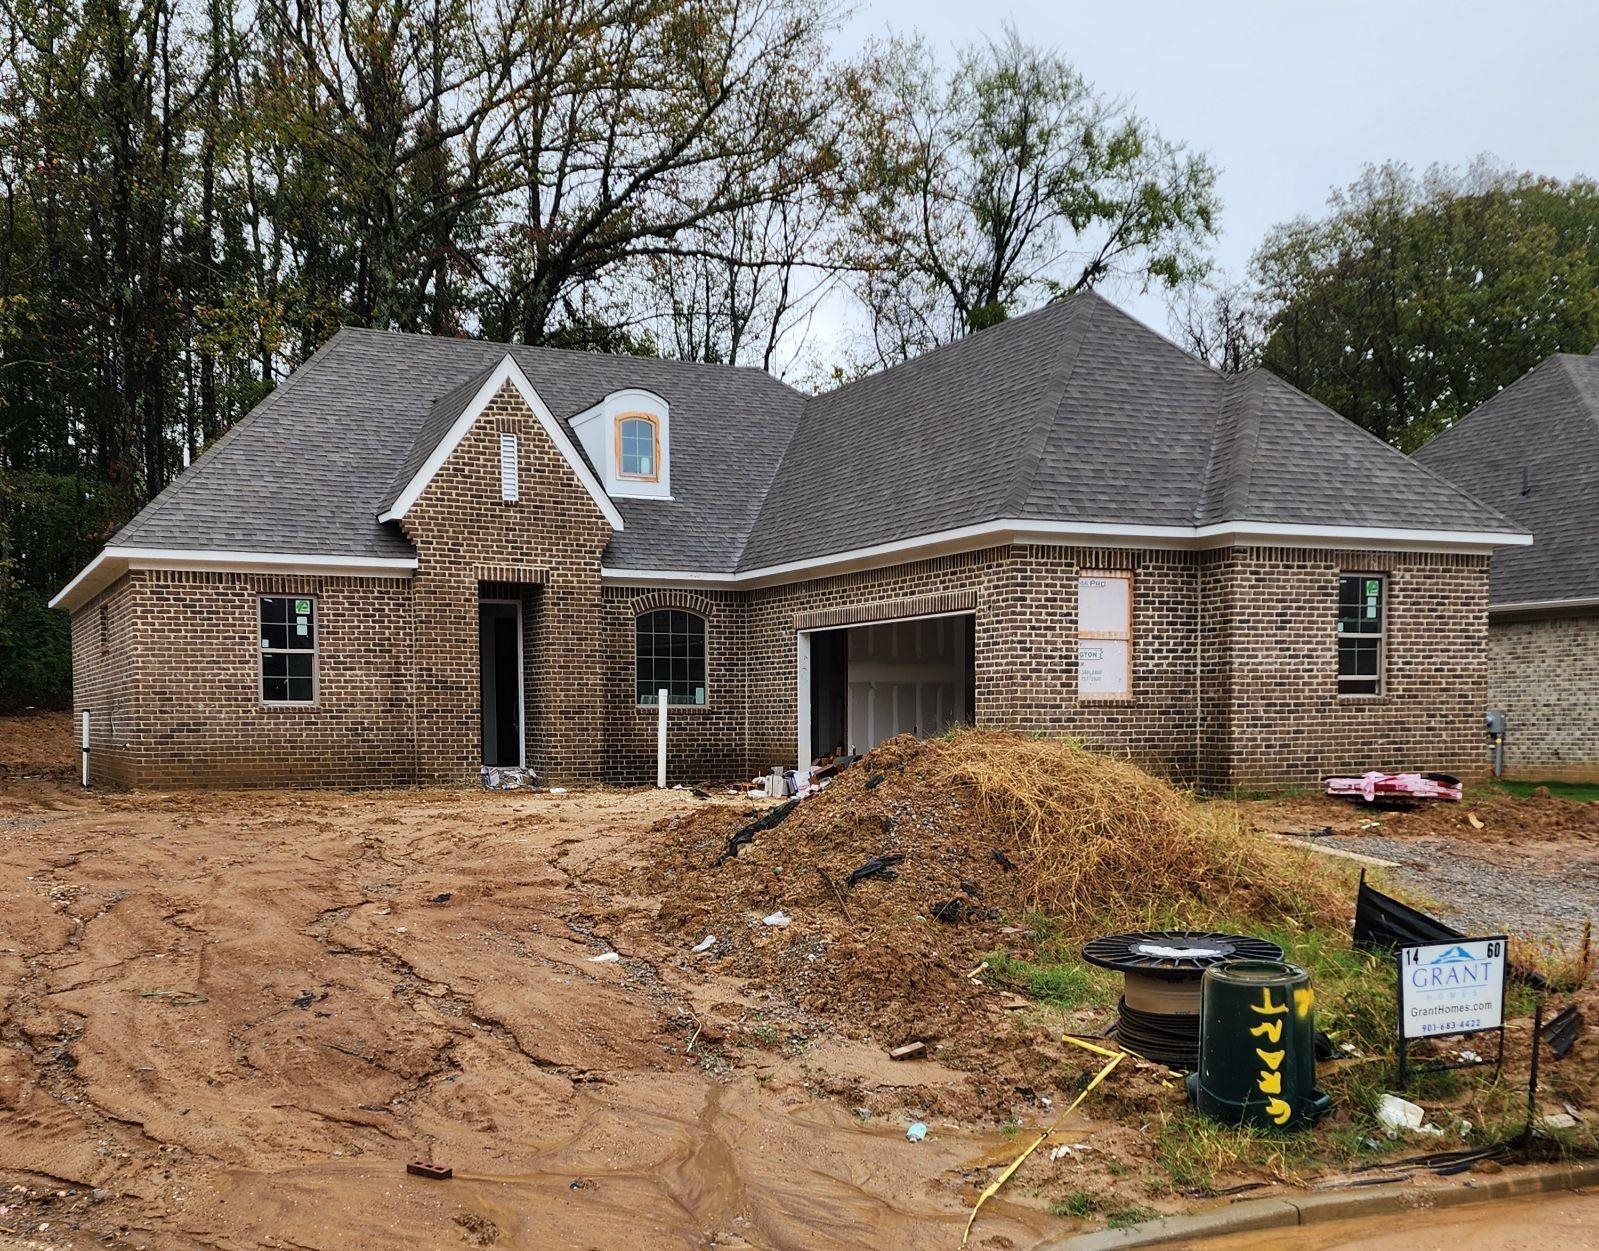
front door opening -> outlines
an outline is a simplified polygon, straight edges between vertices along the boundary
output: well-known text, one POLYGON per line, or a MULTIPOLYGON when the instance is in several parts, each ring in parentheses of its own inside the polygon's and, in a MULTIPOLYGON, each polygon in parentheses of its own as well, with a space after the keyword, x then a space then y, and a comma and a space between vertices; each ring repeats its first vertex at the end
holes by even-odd
POLYGON ((861 754, 892 736, 908 733, 923 738, 939 735, 954 726, 972 722, 975 699, 974 618, 969 612, 800 634, 801 669, 808 667, 808 700, 801 705, 803 765, 840 749, 861 754))
POLYGON ((521 605, 513 601, 482 601, 479 614, 482 749, 484 766, 519 767, 524 764, 523 745, 522 636, 521 605))

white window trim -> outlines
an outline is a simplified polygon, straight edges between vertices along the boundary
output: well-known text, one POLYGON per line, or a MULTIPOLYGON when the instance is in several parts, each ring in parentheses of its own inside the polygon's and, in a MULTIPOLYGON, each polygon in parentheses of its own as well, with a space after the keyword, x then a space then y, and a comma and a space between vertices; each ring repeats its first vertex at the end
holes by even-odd
POLYGON ((320 661, 322 637, 322 625, 318 595, 287 594, 262 592, 256 595, 256 650, 255 677, 257 702, 263 709, 305 709, 318 707, 320 698, 320 661), (313 645, 310 649, 312 694, 310 700, 267 700, 264 694, 264 657, 269 654, 306 654, 308 649, 270 649, 260 645, 261 611, 263 602, 271 599, 308 600, 312 606, 313 645))
MULTIPOLYGON (((1377 658, 1376 691, 1345 691, 1340 659, 1335 654, 1335 680, 1337 697, 1341 700, 1366 701, 1381 699, 1387 696, 1387 650, 1390 609, 1389 596, 1391 581, 1388 574, 1380 572, 1349 570, 1340 570, 1337 577, 1340 584, 1344 578, 1355 578, 1363 580, 1376 579, 1379 583, 1379 630, 1375 635, 1368 633, 1345 635, 1336 631, 1335 616, 1335 640, 1340 641, 1345 637, 1369 639, 1375 637, 1378 643, 1377 658)), ((1370 679, 1352 676, 1349 681, 1366 681, 1370 679)))

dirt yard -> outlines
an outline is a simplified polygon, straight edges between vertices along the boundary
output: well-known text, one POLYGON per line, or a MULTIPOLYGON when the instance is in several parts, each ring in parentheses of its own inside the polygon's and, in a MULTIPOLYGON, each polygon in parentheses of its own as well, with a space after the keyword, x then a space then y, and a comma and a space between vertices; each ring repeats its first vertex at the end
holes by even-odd
MULTIPOLYGON (((10 757, 0 813, 0 1228, 51 1247, 915 1247, 956 1244, 972 1198, 962 1173, 1012 1146, 1005 1134, 935 1120, 926 1142, 907 1143, 905 1128, 931 1087, 963 1087, 968 1078, 934 1063, 891 1065, 880 1048, 834 1039, 802 1052, 697 1036, 694 1005, 644 960, 590 961, 612 949, 583 868, 667 812, 704 802, 676 794, 315 793, 80 795, 70 784, 69 737, 11 723, 0 736, 10 757), (454 1168, 447 1183, 406 1176, 404 1164, 422 1157, 454 1168), (818 1097, 820 1071, 853 1098, 818 1097)), ((1030 1205, 997 1203, 979 1245, 1028 1246, 1065 1223, 1030 1205)), ((703 991, 730 1012, 744 993, 732 983, 703 991)), ((745 1015, 759 1039, 762 1005, 750 1002, 745 1015)))
MULTIPOLYGON (((958 1045, 909 1064, 887 1059, 892 1010, 858 1031, 829 1024, 827 996, 853 990, 805 972, 819 956, 803 932, 760 928, 760 899, 791 900, 780 865, 755 856, 764 877, 730 904, 748 927, 725 964, 690 951, 704 918, 727 930, 727 910, 661 915, 663 889, 636 853, 656 828, 693 847, 723 800, 668 793, 309 792, 84 794, 74 785, 75 755, 65 717, 0 718, 0 1248, 284 1248, 956 1247, 975 1196, 1100 1063, 1060 1046, 1061 1014, 1023 1011, 1002 991, 920 978, 915 950, 887 960, 864 935, 855 954, 901 982, 915 1032, 937 1037, 937 1003, 969 1023, 958 1045), (407 1176, 406 1163, 421 1158, 455 1170, 448 1182, 407 1176), (779 985, 748 976, 764 952, 786 971, 779 985), (925 1142, 905 1140, 911 1121, 930 1126, 925 1142)), ((1151 1066, 1128 1062, 1100 1092, 1055 1140, 1099 1153, 1035 1159, 981 1214, 973 1246, 1022 1249, 1084 1225, 1066 1198, 1091 1185, 1102 1198, 1095 1216, 1193 1203, 1122 1161, 1145 1159, 1183 1094, 1151 1066)), ((951 862, 936 871, 976 895, 1010 870, 951 862)), ((833 892, 819 879, 800 897, 830 908, 833 892)))

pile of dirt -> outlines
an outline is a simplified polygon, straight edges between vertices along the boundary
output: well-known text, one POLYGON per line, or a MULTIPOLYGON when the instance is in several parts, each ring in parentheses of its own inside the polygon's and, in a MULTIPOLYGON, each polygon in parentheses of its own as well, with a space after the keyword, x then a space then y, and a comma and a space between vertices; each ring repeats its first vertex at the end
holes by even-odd
POLYGON ((630 847, 630 865, 661 902, 651 928, 684 952, 713 934, 717 942, 698 958, 717 972, 733 974, 853 1033, 866 1031, 886 1043, 951 1036, 950 1022, 978 1008, 998 1012, 1001 997, 971 974, 991 952, 1026 955, 1046 936, 1059 947, 1109 928, 1200 925, 1219 915, 1305 923, 1344 915, 1348 893, 1308 868, 1304 853, 1249 835, 1230 812, 1201 804, 1129 763, 1088 751, 1068 741, 973 730, 925 743, 904 735, 879 746, 819 794, 795 804, 783 820, 734 845, 734 836, 771 810, 718 805, 657 824, 646 847, 630 847), (778 912, 792 919, 785 928, 763 922, 778 912), (864 875, 874 857, 887 867, 864 875))
POLYGON ((1409 810, 1373 813, 1380 821, 1380 829, 1363 832, 1404 835, 1461 837, 1518 841, 1599 841, 1599 802, 1580 802, 1553 795, 1539 787, 1531 796, 1492 795, 1453 803, 1428 804, 1409 810))
POLYGON ((30 711, 0 718, 0 781, 49 779, 54 780, 69 780, 78 774, 78 752, 73 733, 73 720, 70 712, 30 711))

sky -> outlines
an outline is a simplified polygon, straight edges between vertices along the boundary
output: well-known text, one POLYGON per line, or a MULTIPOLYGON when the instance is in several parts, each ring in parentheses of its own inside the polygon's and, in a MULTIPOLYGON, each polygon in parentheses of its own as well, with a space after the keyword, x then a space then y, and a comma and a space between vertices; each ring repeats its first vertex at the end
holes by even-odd
MULTIPOLYGON (((844 53, 885 32, 921 31, 941 53, 997 33, 1008 19, 1027 41, 1063 52, 1100 91, 1127 100, 1166 137, 1207 153, 1220 170, 1221 234, 1213 252, 1219 269, 1245 278, 1250 255, 1270 226, 1301 214, 1319 215, 1331 188, 1352 182, 1365 164, 1395 159, 1421 170, 1434 163, 1464 165, 1485 151, 1511 167, 1562 177, 1599 174, 1599 4, 1591 0, 1432 0, 1320 0, 1211 0, 1031 4, 964 0, 862 0, 836 41, 844 53)), ((1169 323, 1164 295, 1115 291, 1113 299, 1160 330, 1169 323)))

